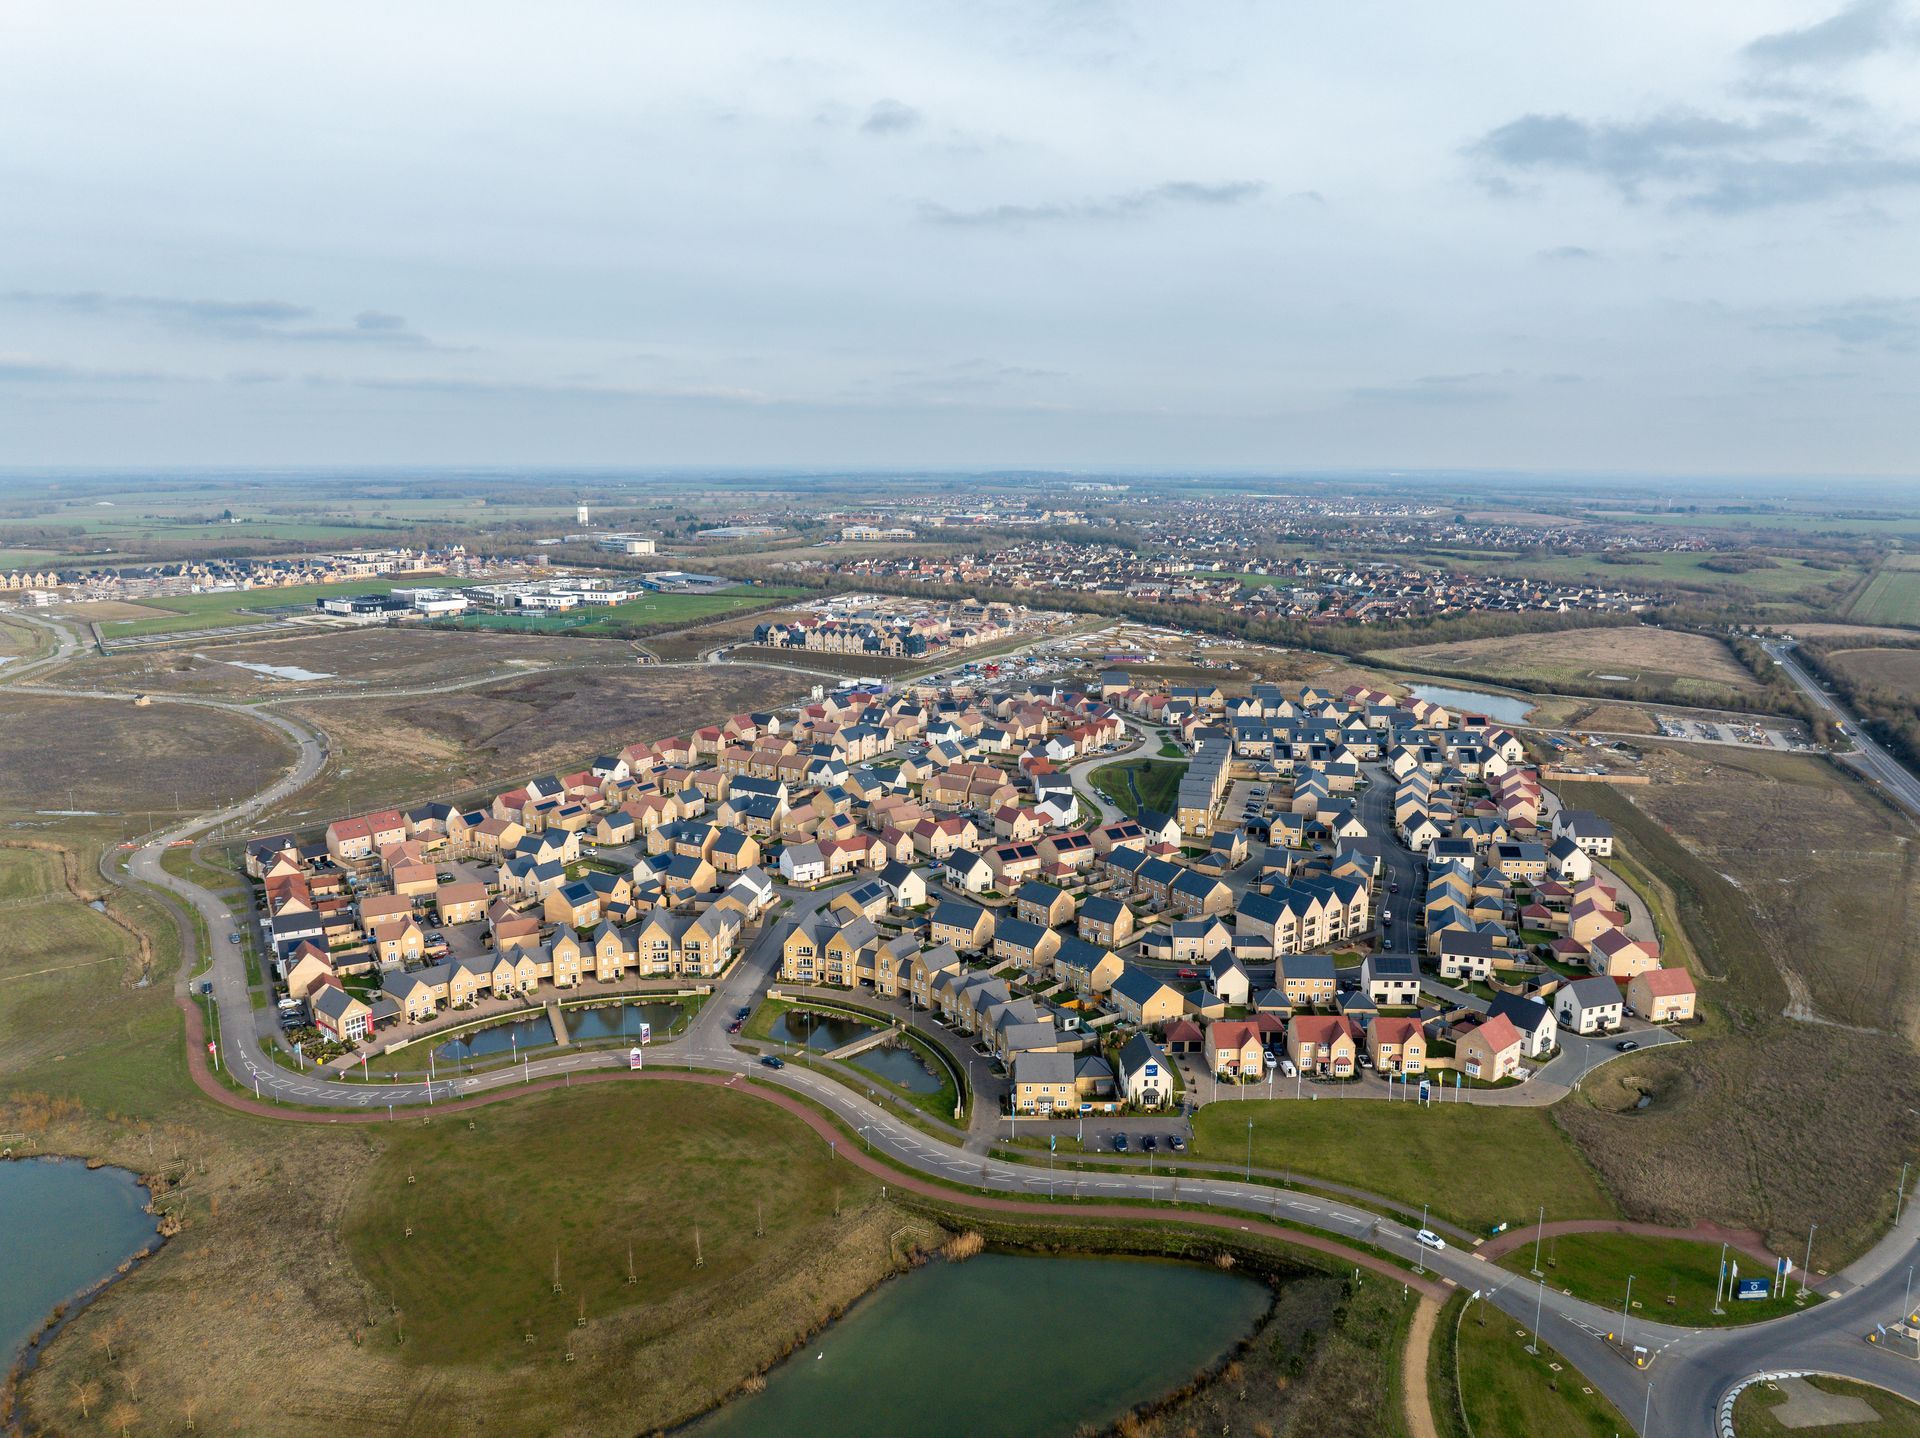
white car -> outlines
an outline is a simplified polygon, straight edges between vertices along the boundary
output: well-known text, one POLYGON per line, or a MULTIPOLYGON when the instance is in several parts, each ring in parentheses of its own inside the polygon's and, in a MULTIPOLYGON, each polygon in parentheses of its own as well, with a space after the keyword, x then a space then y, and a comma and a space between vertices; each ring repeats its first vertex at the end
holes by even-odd
POLYGON ((1416 1233, 1416 1240, 1421 1246, 1438 1251, 1444 1251, 1447 1246, 1445 1240, 1433 1230, 1423 1228, 1416 1233))

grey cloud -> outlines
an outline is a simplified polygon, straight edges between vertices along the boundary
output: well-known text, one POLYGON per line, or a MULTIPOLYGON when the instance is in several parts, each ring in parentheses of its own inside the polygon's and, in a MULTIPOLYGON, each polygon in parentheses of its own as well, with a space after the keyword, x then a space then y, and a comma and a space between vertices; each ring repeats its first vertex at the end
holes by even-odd
POLYGON ((1857 0, 1836 13, 1814 24, 1760 36, 1740 52, 1747 61, 1765 67, 1830 66, 1850 63, 1886 50, 1916 43, 1916 28, 1905 21, 1896 0, 1857 0))
POLYGON ((859 128, 864 133, 877 136, 890 136, 905 133, 918 127, 923 119, 919 111, 897 100, 886 98, 875 103, 859 128))
POLYGON ((1265 192, 1265 183, 1254 181, 1205 182, 1170 181, 1145 189, 1087 200, 1030 204, 1007 204, 962 211, 928 201, 919 207, 922 218, 932 223, 957 227, 1019 227, 1032 224, 1067 221, 1108 221, 1134 218, 1171 206, 1233 206, 1247 202, 1265 192))
POLYGON ((1598 253, 1587 247, 1576 245, 1563 245, 1538 252, 1538 259, 1554 262, 1585 262, 1596 261, 1601 258, 1598 253))
POLYGON ((1809 336, 1830 341, 1846 351, 1880 350, 1910 352, 1920 345, 1920 298, 1864 298, 1842 303, 1807 308, 1796 312, 1763 317, 1757 327, 1772 333, 1809 336))
POLYGON ((1879 151, 1864 140, 1827 131, 1802 114, 1776 111, 1754 120, 1730 119, 1678 108, 1638 122, 1589 121, 1566 114, 1528 114, 1490 131, 1467 149, 1469 154, 1491 168, 1482 178, 1489 191, 1508 198, 1517 192, 1508 173, 1578 173, 1607 182, 1626 199, 1638 201, 1655 190, 1675 206, 1729 214, 1920 185, 1920 159, 1879 151))
POLYGON ((1481 372, 1429 374, 1401 384, 1356 387, 1348 392, 1349 401, 1368 405, 1471 406, 1497 402, 1508 398, 1508 391, 1497 383, 1503 376, 1481 372))
POLYGON ((97 369, 71 365, 64 362, 14 356, 0 356, 0 383, 16 383, 42 385, 147 384, 171 382, 176 377, 155 371, 97 369))
POLYGON ((275 300, 224 300, 86 291, 54 292, 15 290, 5 296, 9 303, 95 318, 128 317, 151 320, 175 328, 197 330, 227 340, 365 344, 398 347, 438 348, 427 337, 409 328, 404 317, 376 310, 363 310, 345 327, 299 322, 316 319, 316 311, 308 306, 275 300))

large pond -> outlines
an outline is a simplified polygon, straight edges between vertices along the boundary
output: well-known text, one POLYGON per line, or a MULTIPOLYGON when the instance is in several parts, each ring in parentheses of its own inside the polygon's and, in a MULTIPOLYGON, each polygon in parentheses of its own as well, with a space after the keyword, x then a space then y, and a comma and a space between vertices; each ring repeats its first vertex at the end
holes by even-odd
POLYGON ((89 1169, 80 1161, 33 1159, 0 1162, 0 1279, 0 1371, 9 1368, 55 1307, 94 1287, 142 1248, 156 1240, 156 1219, 144 1210, 147 1196, 132 1174, 120 1168, 89 1169))
POLYGON ((807 1047, 820 1052, 828 1052, 879 1031, 880 1025, 793 1008, 775 1017, 767 1030, 773 1042, 807 1047))
POLYGON ((434 1052, 440 1062, 455 1062, 492 1057, 555 1044, 555 1037, 549 1019, 543 1014, 468 1031, 440 1044, 434 1052))
POLYGON ((1106 1428, 1132 1406, 1183 1385, 1249 1333, 1268 1305, 1269 1291, 1261 1283, 1219 1271, 1185 1264, 1101 1258, 1052 1258, 987 1254, 959 1264, 936 1263, 886 1284, 769 1374, 765 1392, 736 1398, 689 1430, 690 1438, 779 1438, 831 1432, 837 1438, 971 1438, 991 1434, 1062 1438, 1086 1428, 1106 1428))
POLYGON ((623 1037, 638 1038, 642 1021, 651 1026, 651 1039, 658 1040, 669 1037, 682 1015, 682 1005, 668 1002, 650 1002, 563 1009, 563 1017, 573 1042, 584 1042, 623 1037))
POLYGON ((1410 685, 1412 695, 1455 711, 1482 714, 1501 723, 1523 723, 1534 706, 1532 701, 1507 695, 1426 684, 1410 685))
POLYGON ((868 1071, 910 1092, 935 1093, 942 1087, 942 1078, 918 1050, 906 1044, 877 1046, 847 1060, 850 1065, 868 1071))

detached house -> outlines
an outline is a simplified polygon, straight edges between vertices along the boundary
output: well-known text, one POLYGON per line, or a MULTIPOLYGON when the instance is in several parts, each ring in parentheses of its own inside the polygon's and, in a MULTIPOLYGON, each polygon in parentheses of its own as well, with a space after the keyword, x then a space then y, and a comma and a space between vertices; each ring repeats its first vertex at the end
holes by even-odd
POLYGON ((1583 1036, 1617 1029, 1622 1024, 1624 1003, 1619 985, 1609 978, 1593 977, 1572 981, 1562 986, 1555 995, 1554 1008, 1559 1024, 1583 1036))
POLYGON ((1523 1042, 1520 1034, 1508 1020, 1499 1016, 1489 1016, 1456 1040, 1456 1056, 1460 1067, 1467 1076, 1487 1081, 1496 1081, 1520 1074, 1523 1042))
POLYGON ((1695 1016, 1696 990, 1690 974, 1682 968, 1653 968, 1633 976, 1628 983, 1626 1001, 1635 1013, 1653 1022, 1668 1022, 1690 1020, 1695 1016))

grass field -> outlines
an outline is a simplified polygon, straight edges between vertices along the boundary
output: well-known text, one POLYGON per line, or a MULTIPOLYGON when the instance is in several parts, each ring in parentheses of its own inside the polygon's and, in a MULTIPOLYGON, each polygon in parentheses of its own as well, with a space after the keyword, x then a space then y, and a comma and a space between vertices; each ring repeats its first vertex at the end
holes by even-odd
POLYGON ((417 1363, 497 1363, 517 1358, 528 1330, 551 1339, 573 1327, 583 1304, 589 1321, 717 1289, 736 1276, 806 1245, 811 1231, 832 1221, 836 1206, 858 1208, 878 1185, 851 1166, 834 1164, 825 1145, 794 1118, 748 1096, 703 1088, 664 1098, 639 1086, 615 1086, 577 1102, 553 1093, 476 1116, 476 1129, 453 1123, 424 1128, 367 1171, 344 1225, 347 1246, 375 1289, 391 1295, 408 1319, 407 1359, 417 1363), (562 1293, 552 1292, 557 1250, 562 1293))
MULTIPOLYGON (((1731 1296, 1731 1281, 1721 1284, 1719 1269, 1721 1253, 1717 1244, 1625 1234, 1587 1233, 1559 1235, 1541 1249, 1541 1264, 1549 1290, 1618 1310, 1625 1299, 1625 1278, 1631 1273, 1638 1311, 1653 1320, 1693 1327, 1728 1326, 1764 1320, 1794 1311, 1792 1300, 1797 1281, 1779 1299, 1734 1301, 1731 1296), (1716 1286, 1727 1288, 1722 1316, 1713 1315, 1716 1286)), ((1527 1275, 1533 1267, 1534 1247, 1528 1243, 1500 1260, 1504 1268, 1527 1275)), ((1731 1250, 1728 1258, 1747 1277, 1767 1277, 1770 1271, 1747 1255, 1731 1250)))
POLYGON ((708 650, 724 644, 738 644, 750 639, 757 624, 793 620, 807 616, 808 610, 780 609, 723 619, 649 637, 645 646, 665 661, 683 661, 695 659, 708 650))
POLYGON ((329 584, 148 598, 141 600, 140 607, 166 611, 153 617, 103 621, 100 629, 107 640, 216 627, 260 623, 283 615, 271 611, 311 614, 318 599, 387 592, 397 586, 465 587, 480 580, 425 575, 407 579, 390 578, 329 584))
POLYGON ((158 818, 175 811, 198 812, 219 801, 260 788, 293 762, 292 746, 277 733, 245 717, 199 706, 152 705, 141 709, 128 702, 0 693, 0 810, 27 811, 74 809, 124 817, 123 829, 145 829, 150 809, 158 818))
POLYGON ((735 588, 715 593, 657 593, 615 605, 548 614, 467 615, 448 622, 454 628, 511 633, 601 635, 616 634, 628 627, 690 624, 756 606, 762 606, 797 595, 803 591, 773 586, 735 588))
POLYGON ((1790 1426, 1775 1417, 1775 1411, 1790 1401, 1790 1389, 1774 1383, 1757 1383, 1744 1389, 1735 1405, 1734 1420, 1740 1438, 1868 1438, 1920 1438, 1920 1408, 1881 1388, 1821 1375, 1797 1381, 1824 1393, 1865 1405, 1874 1416, 1863 1421, 1790 1426))
POLYGON ((1889 558, 1857 597, 1847 612, 1847 618, 1858 623, 1910 626, 1920 625, 1920 556, 1900 555, 1889 558))
POLYGON ((1820 759, 1722 750, 1711 754, 1648 746, 1654 785, 1629 791, 1598 784, 1563 784, 1562 798, 1610 818, 1627 864, 1642 866, 1672 898, 1663 921, 1683 924, 1703 977, 1702 998, 1728 1021, 1685 1045, 1648 1051, 1608 1064, 1555 1112, 1632 1217, 1683 1224, 1707 1217, 1760 1230, 1785 1251, 1818 1221, 1817 1269, 1862 1252, 1889 1219, 1900 1165, 1920 1141, 1920 1083, 1910 1076, 1917 997, 1915 870, 1904 823, 1820 759), (1831 1026, 1807 1021, 1816 1015, 1847 1025, 1844 1044, 1831 1026), (1826 1181, 1836 1164, 1855 1178, 1844 1186, 1826 1181))
POLYGON ((1685 699, 1704 699, 1719 691, 1752 691, 1759 686, 1718 639, 1645 625, 1530 634, 1379 651, 1369 656, 1376 661, 1407 669, 1438 673, 1456 673, 1543 688, 1571 685, 1635 686, 1685 699))
POLYGON ((1542 1344, 1537 1355, 1525 1352, 1532 1334, 1487 1302, 1471 1303, 1459 1323, 1457 1351, 1460 1399, 1475 1435, 1553 1435, 1557 1438, 1612 1438, 1634 1431, 1615 1407, 1551 1346, 1542 1344))
POLYGON ((1500 1222, 1523 1223, 1543 1205, 1551 1217, 1613 1217, 1616 1210, 1595 1176, 1542 1109, 1439 1104, 1402 1110, 1377 1102, 1346 1102, 1326 1095, 1317 1103, 1286 1100, 1214 1103, 1201 1108, 1194 1121, 1195 1156, 1237 1163, 1245 1161, 1249 1120, 1253 1121, 1253 1164, 1361 1186, 1417 1209, 1428 1202, 1434 1213, 1483 1234, 1500 1222), (1492 1170, 1503 1175, 1497 1184, 1485 1181, 1492 1170))
POLYGON ((1130 816, 1136 817, 1144 808, 1171 815, 1177 797, 1179 785, 1188 768, 1188 762, 1153 759, 1128 761, 1102 766, 1091 771, 1088 777, 1090 784, 1101 794, 1130 816))

